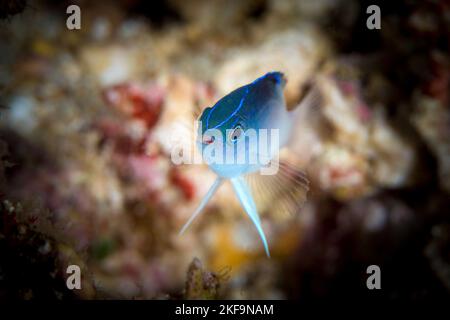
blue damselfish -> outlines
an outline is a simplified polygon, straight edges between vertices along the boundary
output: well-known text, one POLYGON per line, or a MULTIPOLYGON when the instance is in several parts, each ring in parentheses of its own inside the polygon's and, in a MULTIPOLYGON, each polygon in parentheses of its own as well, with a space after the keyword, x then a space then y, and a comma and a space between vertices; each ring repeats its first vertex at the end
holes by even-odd
POLYGON ((288 111, 283 93, 286 82, 284 75, 280 72, 270 72, 233 91, 219 100, 214 106, 206 108, 202 113, 199 119, 199 128, 197 144, 202 153, 203 158, 212 170, 216 173, 218 177, 205 196, 196 210, 180 231, 180 234, 184 232, 194 219, 202 210, 223 182, 230 180, 234 190, 242 206, 254 224, 261 238, 266 254, 270 257, 269 248, 251 191, 244 178, 248 174, 255 172, 268 163, 288 141, 295 116, 295 111, 288 111), (243 143, 247 132, 253 131, 258 138, 254 141, 259 141, 260 132, 269 132, 277 129, 276 148, 270 148, 265 154, 265 160, 260 159, 256 162, 250 162, 251 155, 261 156, 256 142, 243 143), (204 151, 213 146, 218 150, 223 150, 224 157, 235 161, 213 161, 210 153, 204 151), (244 161, 236 162, 237 155, 245 155, 244 161))

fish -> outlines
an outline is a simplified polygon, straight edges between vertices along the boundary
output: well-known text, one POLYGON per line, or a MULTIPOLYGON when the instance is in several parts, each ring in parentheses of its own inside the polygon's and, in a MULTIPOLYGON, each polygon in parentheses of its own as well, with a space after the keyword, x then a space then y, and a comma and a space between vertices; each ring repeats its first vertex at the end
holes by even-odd
MULTIPOLYGON (((309 182, 302 170, 297 172, 294 166, 279 161, 278 157, 280 150, 288 144, 298 111, 303 103, 293 110, 288 110, 283 92, 287 81, 283 73, 276 71, 272 71, 243 86, 236 89, 223 97, 212 106, 204 109, 198 120, 198 129, 196 143, 202 155, 203 159, 217 176, 214 182, 192 215, 180 230, 182 235, 195 219, 199 215, 216 192, 226 181, 230 181, 234 191, 242 207, 254 225, 262 242, 266 255, 270 257, 269 246, 262 226, 255 199, 258 188, 265 187, 266 192, 262 192, 264 198, 271 196, 281 197, 283 192, 291 195, 291 202, 298 202, 303 203, 306 199, 309 182), (302 191, 300 196, 292 195, 292 190, 282 190, 286 185, 278 179, 268 183, 256 183, 256 187, 252 189, 249 177, 263 176, 263 171, 276 163, 274 172, 264 175, 268 178, 282 177, 290 179, 296 189, 302 191)), ((314 99, 314 95, 306 94, 303 102, 314 99)))

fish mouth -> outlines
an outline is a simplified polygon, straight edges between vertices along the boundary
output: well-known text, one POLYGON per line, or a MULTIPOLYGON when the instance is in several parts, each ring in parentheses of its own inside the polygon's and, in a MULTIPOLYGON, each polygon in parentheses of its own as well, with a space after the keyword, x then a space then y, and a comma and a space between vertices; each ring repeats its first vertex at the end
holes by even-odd
POLYGON ((203 145, 209 145, 211 144, 215 141, 215 137, 213 136, 203 136, 200 141, 203 145))
POLYGON ((201 135, 197 137, 196 141, 197 145, 201 146, 205 146, 213 144, 215 141, 216 143, 216 138, 215 136, 207 135, 201 135))

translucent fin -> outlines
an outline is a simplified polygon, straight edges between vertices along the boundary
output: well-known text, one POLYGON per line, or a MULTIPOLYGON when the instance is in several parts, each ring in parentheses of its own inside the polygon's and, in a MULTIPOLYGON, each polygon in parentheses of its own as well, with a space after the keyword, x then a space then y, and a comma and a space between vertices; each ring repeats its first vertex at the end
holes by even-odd
POLYGON ((309 182, 305 174, 294 160, 281 157, 276 164, 280 167, 275 175, 261 175, 259 171, 246 175, 245 178, 257 206, 258 211, 262 213, 269 213, 273 219, 278 220, 295 217, 307 199, 307 193, 309 190, 309 182))
POLYGON ((192 215, 182 228, 179 233, 179 235, 183 234, 194 220, 202 211, 211 198, 213 196, 225 179, 218 177, 210 188, 207 193, 202 200, 200 204, 192 215))
POLYGON ((241 204, 252 221, 256 228, 259 234, 264 246, 265 251, 268 257, 270 257, 270 254, 267 242, 263 230, 261 226, 261 222, 257 210, 256 205, 254 201, 250 190, 247 185, 245 181, 242 177, 237 177, 231 179, 232 184, 241 204))
POLYGON ((290 110, 293 115, 293 118, 297 119, 298 118, 305 117, 306 114, 320 110, 320 107, 323 103, 323 96, 318 85, 319 78, 314 78, 304 84, 302 92, 296 105, 290 110))

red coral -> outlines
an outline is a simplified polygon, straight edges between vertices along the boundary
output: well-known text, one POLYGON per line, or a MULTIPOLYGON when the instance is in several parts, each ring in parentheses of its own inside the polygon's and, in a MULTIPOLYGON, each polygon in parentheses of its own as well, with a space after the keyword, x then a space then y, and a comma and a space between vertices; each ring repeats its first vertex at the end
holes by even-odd
POLYGON ((141 153, 146 141, 146 137, 132 137, 127 133, 123 124, 117 122, 109 119, 103 119, 95 123, 94 127, 101 133, 100 145, 107 141, 111 143, 114 147, 115 152, 118 154, 125 154, 141 153))
POLYGON ((164 102, 165 92, 160 86, 153 84, 148 86, 144 86, 132 83, 128 83, 126 84, 121 84, 110 87, 103 92, 103 97, 107 103, 130 117, 143 121, 147 128, 152 128, 158 121, 162 108, 164 102))
POLYGON ((360 120, 364 122, 366 122, 370 120, 372 116, 372 112, 368 105, 363 102, 362 102, 357 105, 356 111, 360 120))
POLYGON ((133 155, 126 158, 128 166, 130 169, 133 176, 139 180, 144 182, 145 189, 150 192, 161 189, 164 184, 165 177, 157 165, 157 159, 144 155, 133 155))
POLYGON ((341 92, 346 96, 351 96, 356 95, 357 91, 358 91, 357 86, 354 82, 355 81, 339 80, 337 83, 341 92))
POLYGON ((189 179, 182 175, 182 174, 177 168, 173 168, 170 173, 170 179, 172 183, 181 189, 186 200, 191 200, 194 198, 195 194, 195 187, 194 185, 189 179))
POLYGON ((358 103, 355 110, 359 119, 363 122, 366 122, 370 120, 372 116, 372 112, 370 108, 364 101, 362 97, 361 91, 361 87, 356 81, 348 80, 337 80, 338 87, 343 94, 345 96, 349 97, 353 97, 357 99, 358 103))

